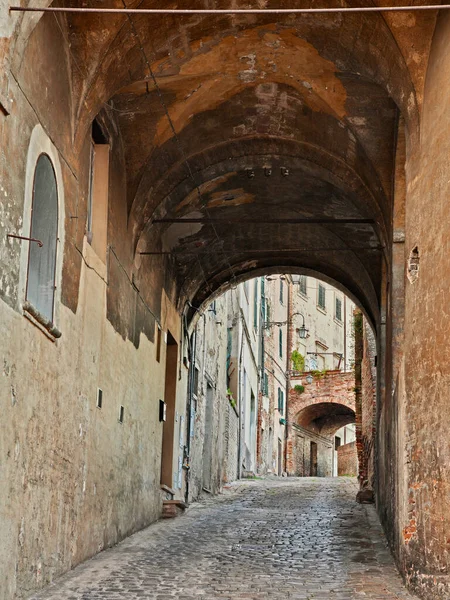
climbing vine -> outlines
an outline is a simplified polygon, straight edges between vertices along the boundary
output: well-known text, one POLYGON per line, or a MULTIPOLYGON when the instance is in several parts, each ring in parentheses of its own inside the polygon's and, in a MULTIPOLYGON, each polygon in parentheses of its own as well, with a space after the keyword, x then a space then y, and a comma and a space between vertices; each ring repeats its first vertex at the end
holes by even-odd
POLYGON ((303 372, 305 368, 305 359, 303 355, 297 350, 294 350, 291 355, 292 365, 293 363, 293 369, 298 372, 303 372))

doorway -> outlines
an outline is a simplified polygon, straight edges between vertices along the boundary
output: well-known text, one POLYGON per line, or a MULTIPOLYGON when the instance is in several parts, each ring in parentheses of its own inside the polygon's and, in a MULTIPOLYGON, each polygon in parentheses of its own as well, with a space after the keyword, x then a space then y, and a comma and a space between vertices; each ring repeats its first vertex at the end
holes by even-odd
POLYGON ((173 462, 174 440, 176 391, 177 370, 178 346, 173 336, 167 331, 166 369, 165 367, 165 383, 164 400, 166 404, 166 419, 163 423, 162 450, 161 463, 161 483, 170 487, 174 487, 173 476, 173 462))
POLYGON ((205 420, 205 428, 203 448, 203 467, 202 488, 210 492, 211 490, 212 453, 213 437, 213 413, 214 391, 210 383, 207 383, 206 391, 205 420))
POLYGON ((318 472, 317 455, 317 443, 311 441, 310 446, 310 476, 314 477, 317 476, 318 472))
POLYGON ((283 451, 282 453, 283 447, 282 440, 278 439, 278 476, 281 476, 282 474, 282 457, 283 451))

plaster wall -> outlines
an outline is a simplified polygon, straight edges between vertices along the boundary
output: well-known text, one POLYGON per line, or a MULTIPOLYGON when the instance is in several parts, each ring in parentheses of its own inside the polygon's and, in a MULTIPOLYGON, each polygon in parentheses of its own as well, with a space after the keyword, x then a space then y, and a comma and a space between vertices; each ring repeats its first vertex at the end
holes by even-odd
POLYGON ((285 426, 284 421, 286 419, 287 401, 286 391, 287 387, 286 371, 288 348, 288 311, 291 280, 288 275, 279 275, 265 278, 265 284, 266 318, 268 325, 263 331, 264 353, 263 363, 264 373, 267 377, 267 388, 261 396, 259 433, 261 438, 261 446, 259 450, 259 458, 258 471, 262 473, 269 473, 278 474, 279 468, 284 471, 285 426), (278 389, 283 393, 284 403, 281 411, 278 405, 278 389), (283 283, 283 294, 280 296, 280 288, 283 283), (283 453, 279 456, 280 447, 283 453), (272 324, 270 323, 282 323, 282 325, 272 324))
MULTIPOLYGON (((4 422, 0 437, 1 470, 0 527, 0 599, 24 598, 78 563, 157 519, 161 512, 160 472, 162 427, 158 413, 159 399, 164 397, 165 335, 162 339, 159 362, 156 358, 155 321, 179 341, 180 319, 173 306, 170 285, 163 284, 158 273, 140 279, 138 268, 133 272, 133 257, 126 231, 125 179, 120 136, 112 120, 107 125, 110 138, 108 206, 103 232, 107 235, 107 255, 99 258, 84 236, 89 178, 89 133, 81 147, 73 148, 72 98, 69 61, 65 41, 55 19, 42 19, 34 29, 26 50, 8 74, 9 115, 0 114, 0 358, 1 362, 0 393, 4 422), (7 234, 29 235, 33 166, 39 152, 46 152, 54 164, 58 184, 59 220, 55 323, 63 335, 56 341, 23 314, 28 242, 7 238, 7 234), (97 408, 98 387, 103 390, 102 408, 97 408), (119 423, 120 407, 124 407, 124 423, 119 423)), ((184 414, 185 395, 179 399, 178 412, 184 414)))
MULTIPOLYGON (((63 334, 55 344, 22 315, 1 302, 0 334, 2 341, 2 376, 0 380, 4 419, 9 425, 2 430, 1 453, 5 458, 2 469, 2 498, 0 580, 2 598, 25 598, 35 589, 47 584, 60 574, 83 560, 158 518, 161 507, 159 484, 161 435, 161 425, 158 420, 158 400, 164 392, 164 347, 161 362, 155 362, 155 345, 143 337, 139 353, 131 342, 122 339, 105 318, 106 302, 105 283, 94 271, 83 266, 77 315, 61 305, 59 326, 63 334), (98 387, 103 391, 102 409, 96 407, 98 387), (120 405, 125 407, 124 422, 119 424, 120 405)), ((88 264, 95 264, 95 257, 89 247, 85 246, 88 264)))
MULTIPOLYGON (((251 472, 256 471, 256 455, 258 412, 258 399, 260 380, 259 366, 260 362, 260 321, 258 315, 256 328, 254 325, 253 317, 254 305, 254 286, 249 284, 241 284, 234 290, 228 291, 228 325, 231 330, 232 346, 229 369, 230 377, 230 388, 237 402, 240 424, 240 463, 242 471, 251 472), (254 399, 254 410, 252 413, 252 394, 254 399)), ((257 301, 256 309, 259 313, 259 305, 257 301)))
POLYGON ((236 443, 236 434, 237 424, 228 413, 230 404, 227 395, 226 361, 227 343, 227 325, 228 295, 224 294, 218 298, 199 320, 196 329, 197 338, 195 364, 199 371, 198 395, 195 404, 195 422, 191 444, 190 469, 190 501, 199 496, 204 488, 213 493, 218 493, 227 477, 226 472, 230 440, 232 445, 236 443), (212 401, 212 421, 210 426, 206 421, 207 402, 212 401), (209 465, 205 466, 205 461, 210 461, 209 465))
POLYGON ((352 369, 354 358, 353 311, 356 305, 340 291, 330 285, 312 277, 306 277, 306 295, 301 290, 298 276, 293 276, 291 311, 293 327, 292 338, 292 350, 298 350, 305 358, 305 370, 326 370, 340 369, 344 371, 352 369), (325 309, 318 306, 318 292, 319 284, 325 288, 325 309), (303 313, 305 325, 308 330, 308 335, 306 339, 300 339, 297 332, 303 323, 303 317, 294 313, 303 313), (341 320, 336 318, 336 297, 341 301, 342 312, 341 320), (320 355, 320 350, 328 354, 320 355), (343 355, 339 363, 339 354, 343 355), (317 355, 307 354, 308 353, 317 353, 317 355))

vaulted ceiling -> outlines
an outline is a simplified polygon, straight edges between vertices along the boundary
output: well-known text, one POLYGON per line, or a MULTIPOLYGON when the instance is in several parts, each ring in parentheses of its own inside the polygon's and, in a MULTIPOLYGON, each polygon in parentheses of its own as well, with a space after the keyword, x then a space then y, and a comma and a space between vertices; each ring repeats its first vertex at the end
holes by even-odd
MULTIPOLYGON (((374 323, 378 322, 383 263, 388 264, 393 204, 393 177, 397 124, 401 114, 412 138, 418 130, 426 64, 436 13, 355 13, 326 15, 221 15, 217 16, 69 15, 64 22, 71 46, 74 103, 73 108, 74 140, 81 146, 94 116, 104 108, 113 113, 121 137, 126 167, 129 229, 135 251, 162 253, 175 276, 179 298, 200 306, 211 294, 256 272, 286 270, 315 273, 339 284, 356 299, 374 323)), ((128 4, 133 7, 161 7, 161 3, 145 1, 128 4)), ((191 3, 177 2, 177 8, 192 7, 191 3)), ((280 0, 275 5, 289 7, 288 1, 280 0)), ((118 0, 110 6, 124 7, 118 0)))

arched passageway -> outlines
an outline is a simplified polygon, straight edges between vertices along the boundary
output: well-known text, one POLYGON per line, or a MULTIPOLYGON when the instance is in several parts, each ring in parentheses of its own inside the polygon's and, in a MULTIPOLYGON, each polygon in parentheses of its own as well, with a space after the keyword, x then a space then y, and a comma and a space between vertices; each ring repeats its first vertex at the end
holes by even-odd
MULTIPOLYGON (((449 597, 448 508, 448 425, 443 418, 449 388, 446 291, 448 287, 448 112, 449 18, 439 12, 372 14, 167 16, 79 14, 9 14, 2 5, 0 29, 1 211, 2 274, 0 280, 4 374, 2 397, 9 398, 4 439, 9 522, 4 532, 6 550, 0 553, 6 597, 24 594, 159 516, 163 397, 170 388, 172 425, 169 437, 182 460, 167 467, 168 476, 188 467, 186 389, 193 390, 191 332, 199 314, 212 300, 250 277, 283 272, 315 276, 346 292, 358 305, 377 338, 361 343, 355 369, 362 390, 375 370, 377 415, 367 440, 377 436, 376 448, 366 448, 377 461, 375 483, 379 512, 394 552, 410 585, 428 599, 449 597), (42 153, 50 157, 57 182, 58 207, 53 310, 45 314, 26 303, 30 230, 35 162, 42 153), (373 363, 364 371, 365 347, 371 347, 373 363), (57 517, 46 527, 50 507, 57 508, 57 517), (42 468, 40 457, 53 459, 42 468)), ((318 407, 302 417, 321 432, 350 416, 320 412, 318 407)))

